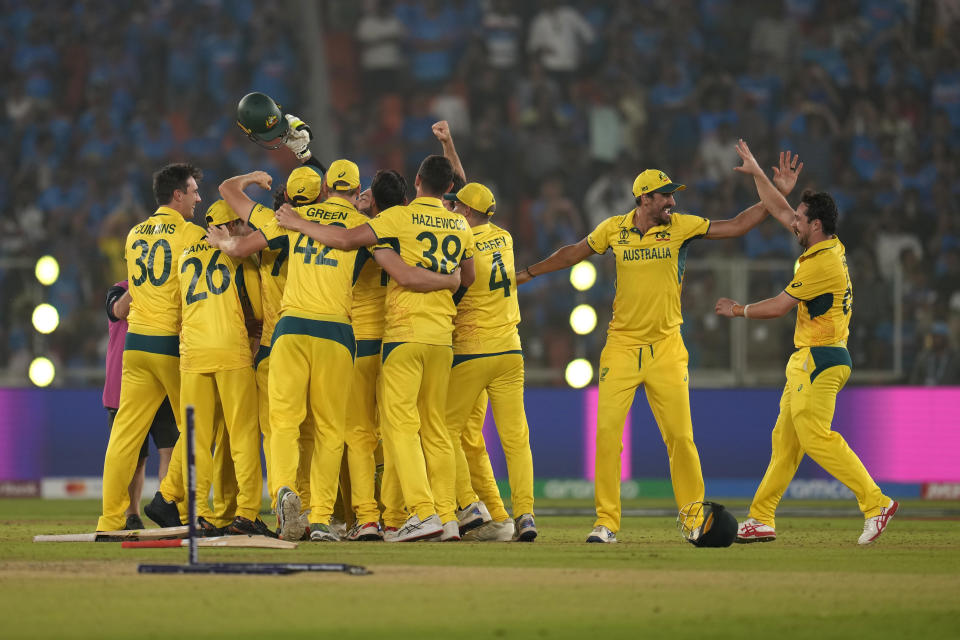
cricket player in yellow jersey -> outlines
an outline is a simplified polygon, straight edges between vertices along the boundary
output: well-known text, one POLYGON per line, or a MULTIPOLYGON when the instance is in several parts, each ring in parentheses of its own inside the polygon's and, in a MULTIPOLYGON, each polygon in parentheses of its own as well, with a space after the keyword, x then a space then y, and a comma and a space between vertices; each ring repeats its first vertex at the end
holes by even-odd
POLYGON ((741 140, 736 148, 744 163, 738 170, 753 176, 764 206, 780 220, 791 220, 791 229, 804 249, 792 281, 778 296, 743 306, 728 298, 720 298, 715 306, 718 315, 756 319, 778 318, 796 308, 795 350, 786 367, 786 382, 780 403, 780 411, 772 436, 772 454, 768 467, 751 505, 748 519, 739 525, 737 541, 744 543, 775 540, 775 510, 805 454, 853 491, 866 520, 858 544, 869 545, 880 536, 898 509, 898 503, 883 493, 841 435, 831 428, 837 395, 851 375, 852 361, 846 347, 853 304, 852 287, 847 267, 844 246, 836 235, 837 208, 830 194, 805 192, 795 212, 764 174, 747 145, 741 140))
MULTIPOLYGON (((538 536, 533 515, 533 465, 523 399, 524 377, 523 359, 518 329, 520 315, 517 297, 512 235, 489 220, 497 209, 492 191, 478 183, 468 183, 455 194, 446 194, 444 198, 455 202, 456 211, 465 217, 473 233, 476 280, 457 301, 457 315, 454 322, 453 345, 454 355, 447 399, 446 423, 453 439, 459 442, 463 431, 467 426, 479 397, 484 390, 489 397, 508 468, 515 521, 515 540, 532 541, 538 536)), ((496 502, 487 505, 495 522, 502 522, 506 515, 497 493, 496 502)), ((489 464, 485 452, 481 460, 467 460, 471 467, 489 464)))
MULTIPOLYGON (((355 284, 351 319, 357 343, 357 351, 348 405, 345 439, 349 477, 350 501, 356 521, 344 537, 349 541, 373 541, 382 539, 379 522, 381 516, 375 494, 376 450, 380 441, 376 392, 380 374, 380 363, 386 293, 389 276, 376 262, 367 248, 360 248, 358 262, 359 273, 355 284)), ((393 206, 405 204, 406 182, 401 174, 392 170, 377 171, 366 197, 368 203, 359 210, 370 219, 393 206)), ((396 481, 391 489, 390 482, 380 493, 386 509, 383 520, 398 530, 406 516, 403 511, 402 496, 396 481)))
MULTIPOLYGON (((622 437, 625 420, 638 387, 642 385, 666 446, 675 498, 678 507, 703 500, 704 486, 698 453, 694 443, 688 391, 688 355, 679 330, 682 323, 680 302, 683 273, 689 244, 697 238, 720 239, 742 236, 765 218, 768 213, 759 202, 731 219, 713 222, 698 216, 671 212, 676 203, 673 194, 686 186, 672 182, 664 172, 652 168, 639 173, 634 183, 635 210, 606 219, 579 243, 561 248, 547 259, 517 273, 521 284, 533 277, 573 265, 595 253, 600 255, 611 249, 616 259, 616 290, 606 344, 601 354, 595 464, 595 501, 598 519, 586 542, 615 543, 621 515, 620 497, 622 437)), ((781 167, 778 177, 782 189, 788 193, 796 183, 797 169, 781 167)))
MULTIPOLYGON (((385 445, 385 458, 394 460, 409 517, 392 541, 402 542, 438 537, 447 540, 459 540, 454 491, 456 461, 445 422, 446 390, 452 358, 452 329, 456 309, 450 292, 441 290, 426 292, 413 290, 392 274, 387 289, 379 400, 382 433, 385 445)), ((469 286, 474 280, 472 234, 464 218, 443 208, 440 198, 452 185, 451 162, 442 156, 428 156, 420 166, 415 183, 418 197, 408 205, 390 208, 360 228, 338 229, 329 226, 313 228, 313 236, 323 244, 347 250, 376 244, 375 257, 397 256, 415 272, 452 275, 462 266, 462 285, 469 286)), ((281 223, 294 219, 288 210, 281 223)))
MULTIPOLYGON (((209 229, 208 240, 228 255, 237 258, 244 258, 258 253, 262 287, 263 321, 259 348, 254 358, 259 401, 259 420, 267 469, 267 485, 273 508, 278 487, 273 478, 270 443, 269 397, 268 386, 272 337, 280 315, 281 301, 286 281, 290 254, 289 237, 284 233, 277 233, 268 239, 261 230, 264 226, 274 224, 274 211, 257 203, 248 197, 243 190, 251 183, 269 190, 271 183, 270 176, 262 171, 228 179, 221 186, 221 193, 242 219, 257 232, 242 236, 231 236, 225 230, 209 229)), ((285 200, 300 206, 315 203, 321 196, 323 177, 315 166, 305 165, 291 171, 284 190, 285 200)), ((296 489, 305 502, 309 495, 309 463, 313 445, 313 428, 303 427, 300 443, 302 458, 296 489)))
MULTIPOLYGON (((270 529, 258 518, 262 491, 256 387, 251 354, 241 301, 242 261, 229 257, 206 241, 207 229, 189 223, 184 233, 184 247, 177 261, 183 319, 181 337, 181 404, 195 407, 195 427, 198 514, 208 523, 215 518, 207 499, 212 481, 213 458, 211 453, 218 414, 223 416, 237 487, 235 519, 228 528, 229 533, 271 535, 270 529)), ((206 219, 210 226, 226 226, 231 233, 249 232, 226 202, 219 200, 207 210, 206 219)))
MULTIPOLYGON (((203 172, 189 164, 171 164, 162 168, 153 176, 153 192, 159 208, 151 217, 131 229, 125 243, 129 288, 132 300, 128 318, 129 328, 125 343, 120 401, 105 455, 103 481, 102 513, 97 524, 97 531, 117 530, 123 527, 129 499, 128 488, 137 464, 139 450, 161 403, 168 396, 180 430, 180 402, 179 343, 180 323, 179 278, 175 268, 176 257, 182 252, 186 225, 200 199, 197 183, 203 172)), ((184 488, 181 476, 183 438, 175 448, 161 490, 166 492, 166 500, 158 493, 144 512, 160 526, 179 526, 181 516, 173 500, 182 500, 184 488)))

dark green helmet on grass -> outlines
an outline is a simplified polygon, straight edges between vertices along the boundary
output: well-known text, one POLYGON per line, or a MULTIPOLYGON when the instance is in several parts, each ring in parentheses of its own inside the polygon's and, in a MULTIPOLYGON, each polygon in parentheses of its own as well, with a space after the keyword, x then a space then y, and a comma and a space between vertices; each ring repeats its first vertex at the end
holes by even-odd
POLYGON ((281 107, 271 98, 265 94, 258 92, 248 94, 241 99, 237 107, 237 123, 250 139, 262 146, 273 149, 277 148, 282 144, 278 142, 273 146, 266 144, 284 135, 288 129, 288 123, 282 114, 281 107))

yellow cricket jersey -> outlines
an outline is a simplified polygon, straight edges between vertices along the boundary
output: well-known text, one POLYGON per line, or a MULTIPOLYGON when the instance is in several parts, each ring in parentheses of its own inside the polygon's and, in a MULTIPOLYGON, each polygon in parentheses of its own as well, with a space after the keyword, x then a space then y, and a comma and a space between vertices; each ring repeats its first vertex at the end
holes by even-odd
POLYGON ((280 316, 281 303, 287 277, 290 248, 289 236, 275 224, 274 211, 258 203, 251 212, 248 223, 250 227, 262 233, 267 241, 267 248, 261 250, 259 266, 263 309, 263 323, 260 344, 266 347, 271 345, 273 331, 280 316), (280 231, 268 238, 262 229, 271 223, 280 231))
POLYGON ((351 313, 351 321, 356 339, 361 340, 381 339, 383 335, 384 323, 384 308, 389 277, 386 273, 373 258, 369 250, 362 247, 358 252, 356 268, 358 272, 353 291, 353 301, 351 313))
POLYGON ((145 221, 134 226, 129 233, 125 245, 125 255, 130 293, 132 299, 128 320, 130 332, 152 335, 177 335, 180 331, 180 308, 178 279, 175 262, 183 250, 184 243, 183 234, 188 224, 178 212, 162 205, 156 212, 145 221))
POLYGON ((632 211, 626 214, 609 218, 588 235, 587 242, 595 252, 602 254, 611 248, 616 258, 616 289, 613 307, 613 316, 608 329, 608 341, 627 346, 643 345, 655 343, 677 332, 682 323, 681 306, 681 289, 688 245, 692 240, 705 236, 709 229, 711 221, 695 215, 671 213, 669 224, 652 227, 643 235, 634 227, 632 211))
POLYGON ((840 346, 845 344, 849 334, 849 324, 852 307, 852 287, 847 267, 844 245, 835 236, 810 246, 800 257, 798 268, 785 292, 799 300, 794 338, 795 348, 833 345, 840 346))
MULTIPOLYGON (((449 274, 464 260, 473 256, 472 232, 463 216, 445 209, 438 198, 423 197, 414 199, 409 205, 390 207, 368 222, 379 240, 375 250, 391 249, 397 252, 408 265, 423 267, 435 272, 449 274)), ((384 342, 411 342, 424 344, 450 346, 452 341, 453 321, 457 311, 450 291, 444 290, 423 293, 406 290, 391 279, 386 289, 384 342)))
POLYGON ((454 322, 453 345, 455 354, 497 353, 520 350, 521 346, 517 326, 520 321, 512 237, 509 232, 491 223, 472 227, 474 242, 474 260, 476 280, 467 290, 457 304, 457 315, 454 322))
MULTIPOLYGON (((357 252, 339 250, 324 246, 313 239, 298 232, 282 229, 274 219, 259 228, 269 243, 276 237, 287 237, 289 245, 288 273, 281 300, 280 316, 293 316, 314 320, 321 320, 349 324, 357 252)), ((354 206, 342 198, 334 196, 324 202, 295 208, 300 217, 315 223, 351 228, 367 222, 368 218, 359 213, 354 206)))
POLYGON ((206 229, 194 224, 187 224, 184 234, 184 246, 176 264, 180 284, 179 289, 183 319, 180 344, 180 367, 183 372, 205 373, 238 369, 252 365, 252 357, 245 325, 238 280, 243 281, 242 260, 231 258, 205 241, 206 229))

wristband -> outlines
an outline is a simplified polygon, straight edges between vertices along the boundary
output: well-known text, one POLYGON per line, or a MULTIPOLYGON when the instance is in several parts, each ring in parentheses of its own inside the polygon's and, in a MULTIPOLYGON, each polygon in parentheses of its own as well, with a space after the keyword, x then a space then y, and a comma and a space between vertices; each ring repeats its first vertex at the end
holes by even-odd
POLYGON ((743 317, 749 319, 748 310, 750 306, 750 304, 748 304, 743 307, 743 317))

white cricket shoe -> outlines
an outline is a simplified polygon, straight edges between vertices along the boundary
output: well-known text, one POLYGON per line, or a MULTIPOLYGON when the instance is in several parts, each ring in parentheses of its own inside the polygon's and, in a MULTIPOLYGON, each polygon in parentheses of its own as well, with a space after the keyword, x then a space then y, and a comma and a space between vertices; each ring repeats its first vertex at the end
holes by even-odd
POLYGON ((525 513, 515 519, 515 540, 522 542, 532 542, 538 535, 533 515, 529 513, 525 513))
POLYGON ((776 539, 775 529, 753 518, 748 518, 738 525, 736 542, 740 544, 758 542, 765 542, 772 541, 776 539))
POLYGON ((284 486, 279 488, 277 498, 277 515, 280 538, 290 541, 297 541, 301 539, 305 530, 303 521, 301 519, 301 502, 298 495, 288 487, 284 486))
POLYGON ((346 536, 348 529, 346 523, 334 516, 330 518, 330 527, 332 531, 342 538, 342 537, 346 536))
POLYGON ((874 542, 885 530, 889 522, 897 512, 899 505, 897 501, 891 499, 887 507, 884 508, 879 515, 866 519, 862 533, 858 540, 858 545, 868 545, 874 542))
POLYGON ((383 539, 383 535, 380 530, 378 522, 372 522, 362 523, 357 521, 346 534, 345 539, 348 541, 379 541, 383 539))
POLYGON ((389 539, 384 539, 391 542, 411 542, 428 539, 439 536, 443 533, 444 529, 439 517, 435 513, 422 521, 416 514, 412 514, 407 520, 403 526, 398 530, 395 538, 389 539))
POLYGON ((615 533, 605 526, 599 525, 592 530, 591 534, 587 537, 586 542, 591 543, 616 543, 618 542, 616 538, 615 533))
POLYGON ((461 536, 473 529, 493 520, 483 502, 477 501, 472 503, 463 509, 457 512, 459 531, 461 536))
POLYGON ((457 520, 452 520, 442 524, 443 531, 439 539, 440 542, 460 541, 461 537, 458 522, 457 520))
POLYGON ((385 526, 383 529, 383 540, 386 542, 397 542, 396 538, 399 534, 399 529, 395 527, 385 526))
POLYGON ((310 525, 310 540, 316 542, 339 542, 341 539, 339 535, 331 529, 330 525, 318 523, 314 523, 310 525))
POLYGON ((508 519, 503 521, 491 521, 467 532, 463 537, 463 541, 480 542, 486 541, 501 542, 509 542, 513 541, 515 527, 512 520, 508 519))

